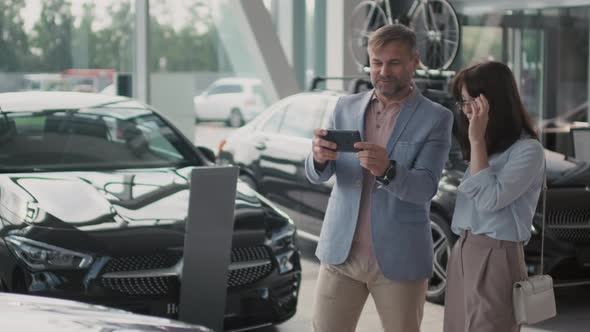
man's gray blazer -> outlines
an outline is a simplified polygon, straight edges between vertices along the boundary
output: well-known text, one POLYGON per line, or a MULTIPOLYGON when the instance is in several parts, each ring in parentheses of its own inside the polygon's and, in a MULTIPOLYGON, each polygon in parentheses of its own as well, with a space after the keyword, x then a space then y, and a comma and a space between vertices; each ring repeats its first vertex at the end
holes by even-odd
MULTIPOLYGON (((432 274, 433 248, 429 218, 430 201, 437 191, 438 183, 450 149, 453 118, 452 112, 440 105, 429 100, 416 90, 403 105, 386 147, 389 157, 397 162, 397 174, 387 187, 376 182, 372 191, 371 204, 371 224, 373 244, 378 263, 384 275, 393 280, 416 280, 430 278, 432 274)), ((358 219, 362 182, 362 170, 356 154, 340 152, 336 160, 328 163, 321 173, 314 168, 312 153, 306 160, 306 174, 311 183, 322 183, 335 174, 335 184, 332 190, 323 223, 316 254, 323 264, 342 264, 348 256, 358 219)), ((338 100, 327 129, 359 129, 364 140, 364 115, 373 92, 371 91, 342 97, 338 100)))

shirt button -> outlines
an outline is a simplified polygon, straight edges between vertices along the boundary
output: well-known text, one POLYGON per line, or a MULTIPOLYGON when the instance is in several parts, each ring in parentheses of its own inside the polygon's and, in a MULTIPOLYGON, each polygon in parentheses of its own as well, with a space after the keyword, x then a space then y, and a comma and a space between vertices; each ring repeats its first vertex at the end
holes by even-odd
POLYGON ((379 125, 375 126, 379 129, 381 126, 379 125))
POLYGON ((379 115, 382 113, 379 111, 376 113, 379 115))

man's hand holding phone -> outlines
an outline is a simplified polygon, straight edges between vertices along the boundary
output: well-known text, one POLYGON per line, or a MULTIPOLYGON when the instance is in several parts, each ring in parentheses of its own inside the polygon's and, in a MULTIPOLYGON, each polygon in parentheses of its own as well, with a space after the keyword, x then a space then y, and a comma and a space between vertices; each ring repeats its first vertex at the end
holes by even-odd
POLYGON ((367 142, 359 142, 354 144, 354 147, 363 150, 357 153, 361 166, 371 172, 371 174, 377 177, 383 176, 390 164, 390 159, 389 161, 387 150, 383 147, 379 145, 367 142))
POLYGON ((332 160, 336 160, 337 156, 337 144, 333 142, 326 140, 325 137, 328 133, 326 129, 314 129, 314 137, 312 143, 312 147, 313 157, 315 164, 316 168, 323 169, 328 161, 332 160))
POLYGON ((361 140, 360 132, 358 130, 316 129, 313 145, 314 160, 318 169, 323 169, 328 160, 336 160, 337 156, 337 152, 359 152, 361 149, 355 148, 354 144, 360 142, 361 140))

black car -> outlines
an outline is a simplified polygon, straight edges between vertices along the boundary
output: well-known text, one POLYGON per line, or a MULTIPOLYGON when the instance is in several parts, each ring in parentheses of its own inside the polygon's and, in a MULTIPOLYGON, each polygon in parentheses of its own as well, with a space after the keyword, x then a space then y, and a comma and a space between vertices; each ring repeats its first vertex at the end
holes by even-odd
POLYGON ((51 332, 74 332, 91 330, 116 332, 121 331, 154 332, 214 332, 205 327, 157 317, 134 314, 126 311, 95 305, 67 300, 36 296, 18 294, 0 293, 0 312, 2 312, 2 328, 6 331, 51 332))
MULTIPOLYGON (((131 312, 177 318, 183 258, 185 227, 188 213, 189 179, 193 167, 214 165, 209 158, 213 151, 197 148, 165 119, 148 106, 128 98, 95 94, 60 92, 22 92, 0 94, 0 272, 0 291, 39 295, 71 299, 125 309, 131 312)), ((294 244, 295 226, 289 217, 243 183, 238 183, 225 315, 225 329, 232 329, 279 323, 295 315, 300 278, 299 252, 294 244)))
MULTIPOLYGON (((270 107, 252 122, 235 132, 221 143, 218 155, 218 163, 240 165, 241 177, 254 188, 275 203, 292 217, 298 227, 298 234, 318 240, 324 215, 334 178, 324 184, 314 185, 307 180, 304 170, 304 160, 311 150, 312 129, 324 126, 340 94, 327 92, 310 92, 291 96, 270 107)), ((590 165, 551 151, 546 150, 548 185, 546 223, 545 271, 551 274, 559 285, 590 284, 590 165)), ((454 142, 439 184, 439 189, 432 202, 430 215, 434 250, 434 274, 427 291, 428 301, 439 303, 443 302, 446 285, 446 268, 451 246, 457 238, 450 229, 457 188, 467 167, 458 144, 454 142)), ((525 248, 528 273, 538 273, 540 263, 540 240, 542 209, 539 203, 532 231, 532 239, 525 248)), ((440 91, 424 89, 424 95, 451 108, 452 101, 448 95, 440 91)))

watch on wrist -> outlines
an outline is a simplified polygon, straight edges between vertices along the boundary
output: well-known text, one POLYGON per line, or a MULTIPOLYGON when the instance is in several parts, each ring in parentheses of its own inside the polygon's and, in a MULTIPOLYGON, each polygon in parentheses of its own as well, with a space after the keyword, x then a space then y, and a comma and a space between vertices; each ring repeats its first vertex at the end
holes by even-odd
POLYGON ((387 185, 392 181, 396 174, 396 163, 394 160, 390 160, 390 163, 388 167, 382 176, 376 178, 377 181, 384 185, 387 185))

